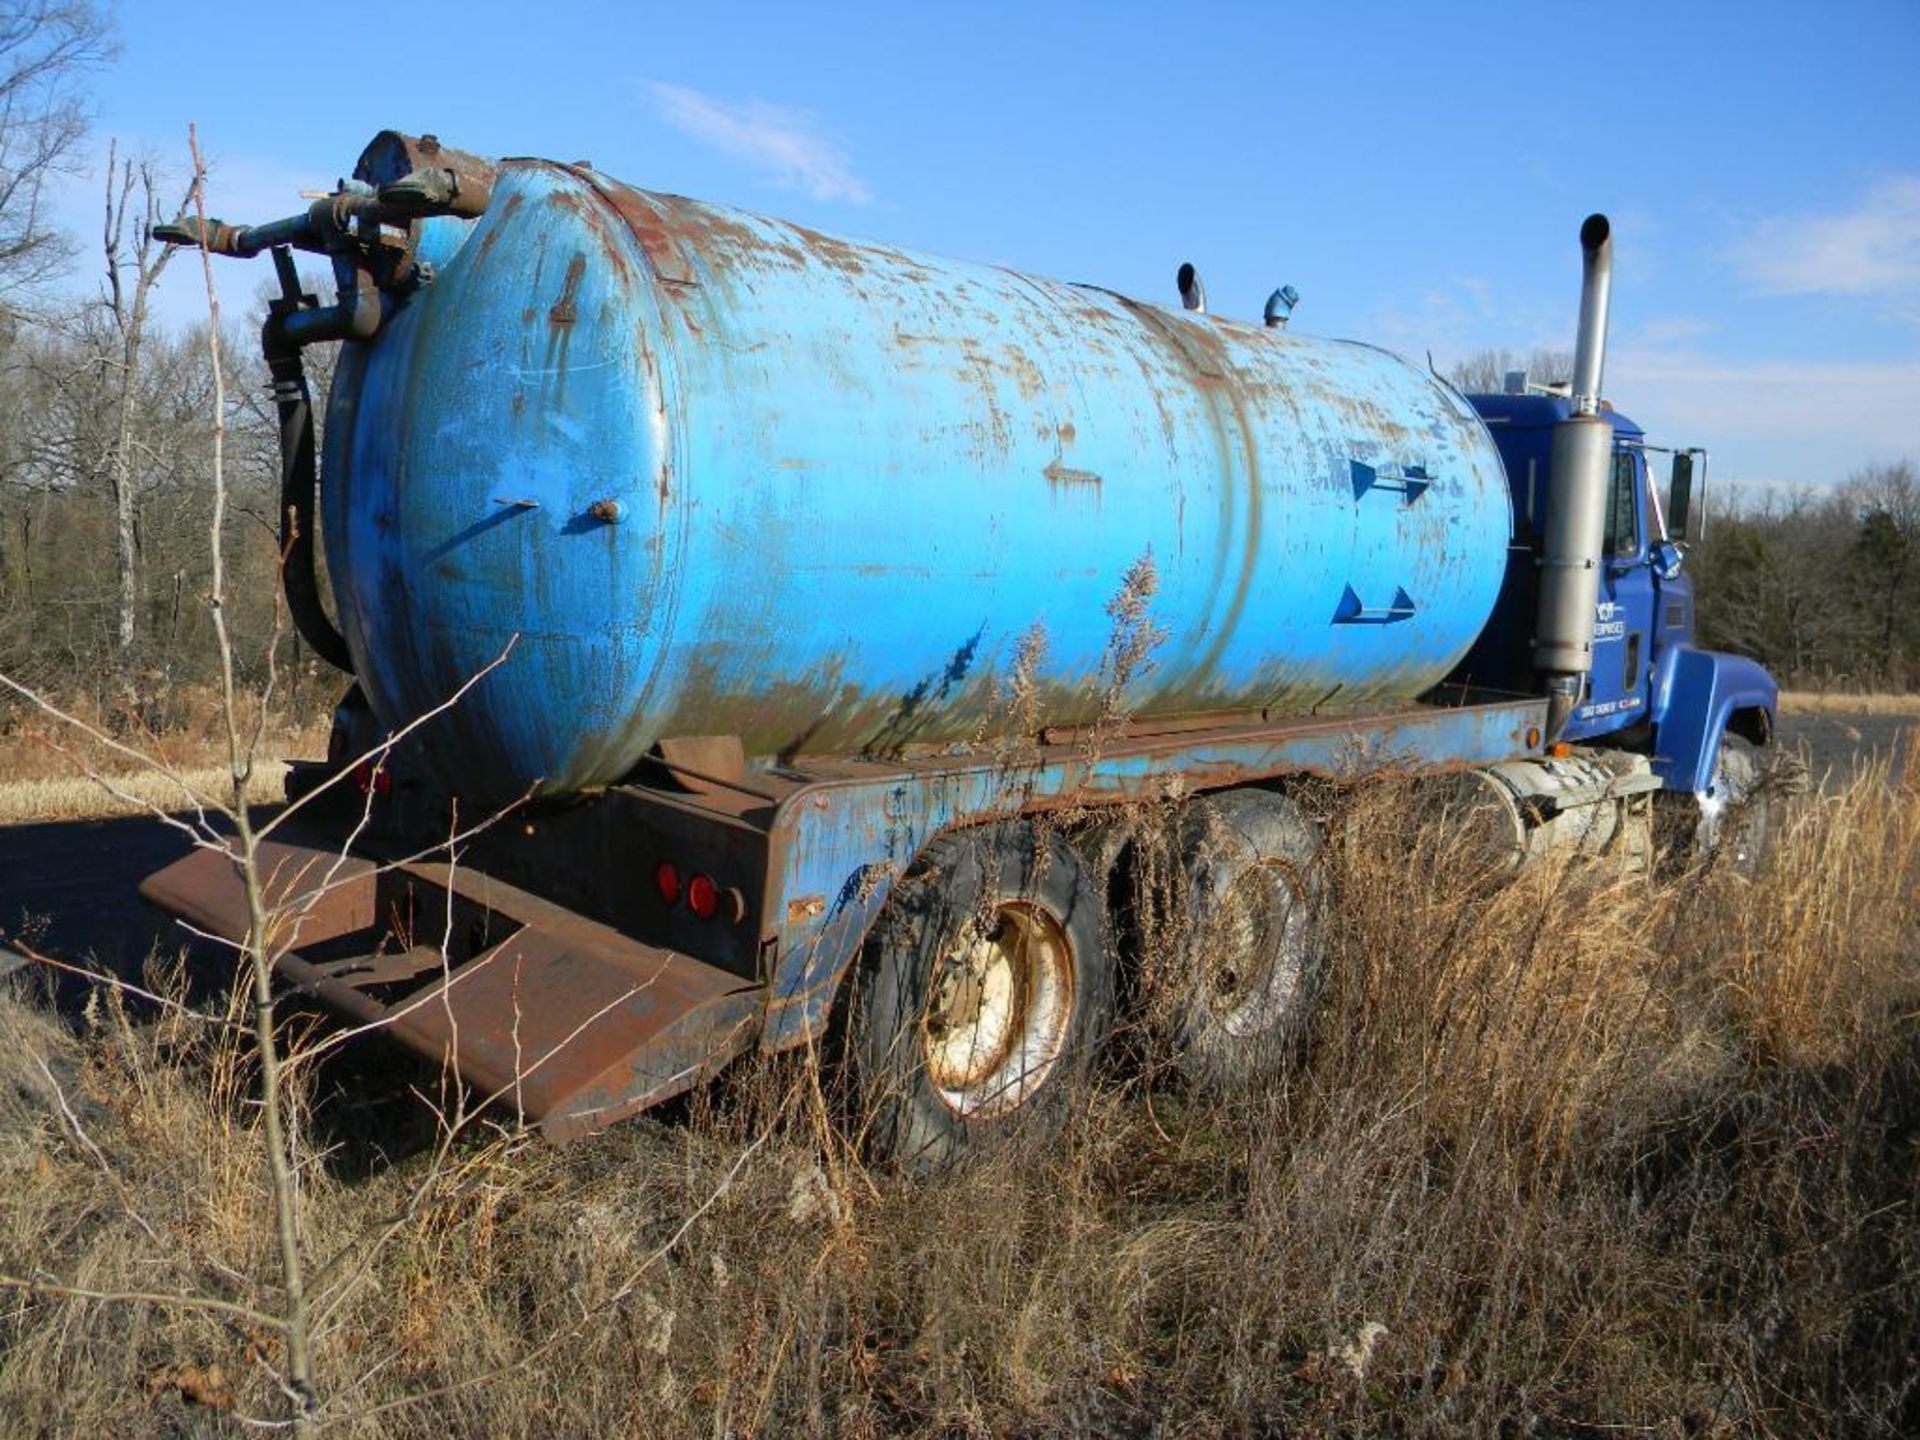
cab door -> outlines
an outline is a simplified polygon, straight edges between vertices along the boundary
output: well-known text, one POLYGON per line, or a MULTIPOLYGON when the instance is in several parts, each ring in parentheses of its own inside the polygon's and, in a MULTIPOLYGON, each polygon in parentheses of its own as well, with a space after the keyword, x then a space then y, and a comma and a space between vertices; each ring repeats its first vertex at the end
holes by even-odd
POLYGON ((1638 447, 1616 447, 1609 490, 1589 695, 1568 726, 1567 739, 1577 739, 1623 729, 1643 719, 1648 706, 1652 643, 1657 602, 1656 581, 1649 559, 1650 517, 1646 514, 1644 456, 1638 447))

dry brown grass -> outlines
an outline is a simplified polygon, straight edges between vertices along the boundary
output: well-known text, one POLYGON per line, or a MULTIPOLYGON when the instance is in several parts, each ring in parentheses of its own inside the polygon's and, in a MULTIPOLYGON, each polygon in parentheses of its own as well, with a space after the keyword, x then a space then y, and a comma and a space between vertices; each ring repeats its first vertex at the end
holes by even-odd
MULTIPOLYGON (((227 732, 218 692, 210 686, 176 685, 136 706, 111 702, 87 692, 64 693, 48 697, 68 719, 42 710, 14 694, 0 694, 0 783, 84 778, 87 769, 110 776, 128 770, 126 757, 87 737, 88 729, 175 770, 204 770, 227 763, 227 732)), ((324 755, 329 719, 325 706, 295 703, 287 696, 285 704, 274 708, 261 731, 262 751, 290 758, 324 755)), ((242 736, 250 736, 259 721, 257 696, 243 694, 236 700, 242 736)))
MULTIPOLYGON (((1113 1073, 1086 1094, 1061 1142, 994 1155, 940 1181, 869 1173, 832 1140, 806 1066, 768 1063, 685 1108, 557 1152, 503 1140, 383 1159, 401 1127, 323 1076, 307 1111, 306 1239, 318 1255, 392 1225, 359 1284, 323 1286, 318 1362, 328 1433, 357 1436, 1584 1434, 1604 1426, 1660 1435, 1903 1435, 1920 1419, 1920 1020, 1920 792, 1892 790, 1884 767, 1801 808, 1757 879, 1709 868, 1653 888, 1590 864, 1540 868, 1503 888, 1462 886, 1443 837, 1409 836, 1394 786, 1325 800, 1340 839, 1326 852, 1341 910, 1331 988, 1308 1053, 1269 1083, 1211 1095, 1113 1073)), ((243 1275, 269 1273, 259 1148, 240 1064, 179 1018, 134 1022, 103 1002, 76 1036, 18 1000, 0 1009, 0 1271, 47 1273, 72 1286, 233 1293, 243 1275)), ((0 1297, 0 1412, 20 1434, 245 1434, 227 1411, 275 1412, 255 1349, 271 1342, 216 1317, 42 1295, 0 1297)))
POLYGON ((1786 691, 1781 693, 1779 703, 1782 712, 1796 714, 1895 715, 1920 715, 1920 694, 1855 694, 1840 692, 1786 691))
MULTIPOLYGON (((219 797, 223 804, 230 793, 230 771, 224 767, 197 767, 167 774, 154 770, 131 772, 118 769, 94 777, 75 775, 0 783, 0 824, 10 825, 34 821, 76 819, 180 810, 190 803, 181 785, 202 796, 219 797)), ((260 794, 272 795, 278 791, 287 770, 284 761, 263 761, 254 767, 260 794)))
MULTIPOLYGON (((180 785, 166 776, 161 767, 203 794, 225 797, 228 792, 226 734, 217 692, 208 687, 178 686, 138 710, 104 703, 85 692, 53 697, 69 722, 10 695, 0 698, 0 824, 100 817, 186 807, 180 785), (149 768, 129 764, 129 749, 157 763, 149 768), (129 748, 115 751, 108 739, 129 748)), ((257 794, 275 794, 284 774, 284 760, 325 754, 326 717, 292 720, 275 711, 262 730, 261 754, 282 757, 257 764, 257 794)), ((258 718, 249 697, 242 697, 242 735, 250 733, 258 718)))

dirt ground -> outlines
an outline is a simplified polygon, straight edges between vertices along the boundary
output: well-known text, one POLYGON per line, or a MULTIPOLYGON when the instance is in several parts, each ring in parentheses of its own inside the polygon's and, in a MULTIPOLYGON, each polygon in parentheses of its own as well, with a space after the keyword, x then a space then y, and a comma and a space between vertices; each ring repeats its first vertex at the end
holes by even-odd
POLYGON ((56 821, 0 826, 0 974, 15 966, 7 952, 8 942, 18 938, 43 953, 62 959, 86 960, 119 974, 135 971, 157 929, 154 918, 137 894, 138 885, 145 876, 189 852, 189 843, 179 832, 144 815, 103 819, 56 821))

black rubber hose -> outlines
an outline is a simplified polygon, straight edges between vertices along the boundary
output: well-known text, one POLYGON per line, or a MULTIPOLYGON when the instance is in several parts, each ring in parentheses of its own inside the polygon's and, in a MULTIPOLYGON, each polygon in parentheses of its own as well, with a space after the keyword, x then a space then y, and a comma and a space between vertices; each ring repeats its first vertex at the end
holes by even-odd
POLYGON ((296 631, 322 660, 351 676, 355 671, 348 644, 324 608, 319 589, 314 538, 318 483, 315 432, 312 402, 298 345, 286 342, 277 316, 268 320, 262 342, 272 377, 278 417, 281 466, 280 537, 283 588, 296 631))

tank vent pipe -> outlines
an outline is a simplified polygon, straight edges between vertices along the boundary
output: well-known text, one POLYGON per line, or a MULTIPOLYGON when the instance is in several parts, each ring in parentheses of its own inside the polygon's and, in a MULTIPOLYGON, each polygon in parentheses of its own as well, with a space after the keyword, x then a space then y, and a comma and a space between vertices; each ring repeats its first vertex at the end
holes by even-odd
POLYGON ((1196 269, 1191 263, 1183 263, 1177 272, 1176 281, 1183 308, 1189 311, 1203 314, 1207 312, 1205 289, 1196 269))

